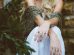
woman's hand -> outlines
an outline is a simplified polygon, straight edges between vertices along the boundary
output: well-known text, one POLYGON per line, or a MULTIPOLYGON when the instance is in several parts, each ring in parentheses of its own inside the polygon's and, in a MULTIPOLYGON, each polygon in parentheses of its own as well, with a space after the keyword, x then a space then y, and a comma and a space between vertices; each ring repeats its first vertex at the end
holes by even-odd
POLYGON ((49 33, 50 37, 50 55, 62 55, 61 44, 57 36, 54 31, 50 31, 50 35, 49 33))
POLYGON ((48 35, 48 31, 50 26, 50 23, 46 21, 41 25, 40 24, 38 31, 35 36, 35 41, 39 42, 42 41, 43 37, 47 36, 48 35))

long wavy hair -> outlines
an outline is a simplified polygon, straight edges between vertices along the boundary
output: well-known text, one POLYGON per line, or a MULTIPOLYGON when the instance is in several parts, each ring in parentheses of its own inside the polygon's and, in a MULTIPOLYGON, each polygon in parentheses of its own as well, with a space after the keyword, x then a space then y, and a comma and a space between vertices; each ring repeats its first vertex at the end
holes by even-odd
POLYGON ((56 0, 42 0, 43 2, 42 1, 43 5, 43 9, 44 9, 46 13, 52 13, 54 9, 55 3, 56 5, 56 0))
MULTIPOLYGON (((42 5, 43 3, 42 7, 45 11, 47 13, 53 12, 54 6, 57 0, 42 0, 42 5)), ((27 5, 26 2, 23 3, 25 4, 24 6, 26 9, 27 5)), ((24 1, 25 1, 26 0, 24 0, 24 1)))

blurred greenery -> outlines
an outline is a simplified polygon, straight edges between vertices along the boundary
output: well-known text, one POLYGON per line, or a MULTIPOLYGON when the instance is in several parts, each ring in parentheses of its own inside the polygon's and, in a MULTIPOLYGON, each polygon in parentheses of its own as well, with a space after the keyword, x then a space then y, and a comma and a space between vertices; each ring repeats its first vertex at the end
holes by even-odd
POLYGON ((27 55, 30 55, 32 51, 33 52, 36 52, 29 46, 27 45, 30 44, 26 41, 26 37, 24 37, 25 33, 24 35, 25 30, 24 32, 25 28, 23 18, 22 19, 23 13, 25 11, 22 10, 23 6, 22 4, 22 0, 13 0, 10 2, 5 6, 1 9, 0 14, 0 43, 1 41, 0 46, 0 50, 4 49, 2 50, 4 50, 3 54, 5 52, 7 48, 10 48, 11 52, 13 48, 16 52, 15 54, 18 53, 18 55, 25 55, 23 54, 27 55), (13 46, 14 46, 16 47, 11 47, 10 45, 12 42, 13 46), (3 44, 4 43, 6 44, 3 44), (1 48, 2 47, 4 48, 1 48))

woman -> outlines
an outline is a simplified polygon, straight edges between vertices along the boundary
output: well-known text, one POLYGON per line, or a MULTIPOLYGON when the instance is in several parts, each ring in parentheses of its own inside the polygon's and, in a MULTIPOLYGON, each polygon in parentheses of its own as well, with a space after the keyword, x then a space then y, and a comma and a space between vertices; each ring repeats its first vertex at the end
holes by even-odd
POLYGON ((26 23, 31 24, 30 26, 27 25, 26 27, 29 29, 27 31, 31 31, 30 34, 28 36, 27 40, 30 44, 28 45, 33 48, 36 52, 31 53, 31 55, 65 55, 64 44, 61 33, 60 29, 56 26, 58 24, 60 17, 60 13, 62 9, 63 3, 63 1, 61 0, 54 0, 54 2, 53 2, 50 0, 26 0, 27 4, 27 7, 25 11, 25 17, 26 21, 25 24, 26 26, 26 23), (37 28, 36 26, 32 31, 31 30, 34 25, 33 26, 34 22, 37 24, 37 28))

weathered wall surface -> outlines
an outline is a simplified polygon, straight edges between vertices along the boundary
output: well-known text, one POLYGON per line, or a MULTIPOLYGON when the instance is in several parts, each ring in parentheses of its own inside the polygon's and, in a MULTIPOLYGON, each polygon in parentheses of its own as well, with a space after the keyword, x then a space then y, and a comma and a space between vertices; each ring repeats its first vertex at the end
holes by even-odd
POLYGON ((64 18, 62 21, 63 22, 62 25, 62 29, 63 31, 62 32, 65 43, 66 51, 66 55, 74 55, 74 0, 66 0, 64 4, 63 12, 64 18))

